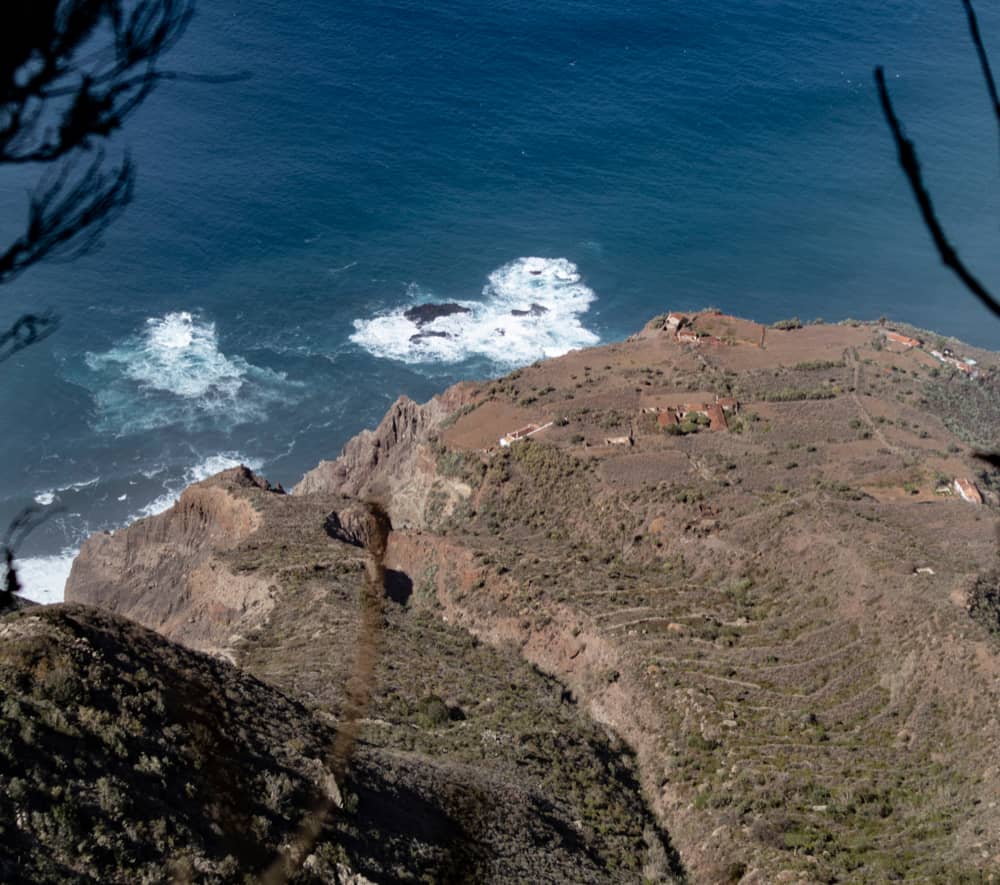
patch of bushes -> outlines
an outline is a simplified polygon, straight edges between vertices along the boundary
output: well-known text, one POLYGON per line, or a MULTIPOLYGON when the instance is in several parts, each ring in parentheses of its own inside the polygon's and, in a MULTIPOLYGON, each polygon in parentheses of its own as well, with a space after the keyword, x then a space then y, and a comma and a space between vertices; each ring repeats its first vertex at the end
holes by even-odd
POLYGON ((805 371, 827 370, 844 368, 844 364, 843 360, 838 361, 822 360, 817 360, 813 361, 806 361, 795 364, 794 369, 805 371))
POLYGON ((763 394, 762 399, 772 402, 778 402, 834 399, 838 393, 832 388, 815 388, 811 389, 793 388, 786 388, 763 394))
POLYGON ((994 572, 978 578, 968 596, 968 609, 970 616, 994 635, 1000 637, 1000 572, 994 572))
POLYGON ((438 728, 449 723, 451 715, 447 705, 439 696, 431 694, 421 699, 418 704, 416 717, 419 724, 426 728, 438 728))
POLYGON ((780 320, 772 324, 772 328, 779 330, 790 330, 801 329, 803 325, 801 320, 797 317, 780 320))

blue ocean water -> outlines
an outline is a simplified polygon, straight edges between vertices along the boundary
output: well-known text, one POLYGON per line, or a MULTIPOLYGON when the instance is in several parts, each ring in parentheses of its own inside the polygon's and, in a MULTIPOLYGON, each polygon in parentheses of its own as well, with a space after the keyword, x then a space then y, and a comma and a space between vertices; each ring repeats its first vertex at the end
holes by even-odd
MULTIPOLYGON (((657 312, 711 305, 766 321, 792 315, 835 319, 889 315, 990 347, 1000 347, 1000 329, 939 264, 921 227, 877 106, 872 66, 885 64, 899 111, 919 146, 930 185, 962 255, 988 280, 1000 280, 997 137, 959 1, 706 0, 698 4, 642 0, 501 0, 484 4, 447 0, 347 2, 206 1, 168 65, 184 72, 248 73, 236 83, 165 83, 128 124, 123 138, 139 167, 138 197, 96 253, 70 264, 42 265, 2 290, 0 321, 8 323, 22 311, 52 308, 64 318, 60 333, 1 366, 0 411, 5 417, 0 525, 31 500, 59 512, 25 543, 27 580, 38 598, 58 596, 70 555, 85 535, 167 507, 185 484, 241 459, 287 485, 381 414, 400 392, 423 400, 458 378, 485 375, 575 346, 624 337, 657 312), (442 321, 452 337, 409 338, 417 331, 401 314, 416 303, 463 302, 471 312, 442 321)), ((22 171, 0 175, 0 236, 18 231, 30 178, 22 171)), ((982 29, 1000 61, 1000 11, 981 3, 982 29)))

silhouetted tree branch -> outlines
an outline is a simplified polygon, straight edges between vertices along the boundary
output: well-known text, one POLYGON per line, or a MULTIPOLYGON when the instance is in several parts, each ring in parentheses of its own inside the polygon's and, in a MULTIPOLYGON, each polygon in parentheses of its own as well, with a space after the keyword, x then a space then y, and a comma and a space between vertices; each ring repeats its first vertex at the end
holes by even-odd
POLYGON ((38 315, 30 314, 23 315, 15 321, 11 328, 0 334, 0 362, 4 362, 18 352, 48 337, 56 331, 60 324, 59 319, 51 313, 38 315))
MULTIPOLYGON (((15 165, 37 171, 37 184, 29 196, 24 232, 7 246, 0 244, 0 285, 7 283, 40 261, 76 257, 94 248, 104 230, 126 208, 134 192, 135 168, 127 152, 118 163, 107 163, 104 146, 161 80, 186 76, 158 69, 160 58, 182 36, 194 12, 195 0, 10 0, 0 13, 0 165, 15 165)), ((53 334, 60 324, 57 316, 47 313, 21 315, 0 337, 0 362, 53 334)), ((20 589, 15 566, 15 551, 26 535, 46 517, 32 507, 18 516, 7 530, 0 556, 5 571, 0 604, 20 589)))
POLYGON ((975 46, 983 74, 998 125, 1000 128, 1000 98, 984 43, 981 36, 976 15, 971 0, 962 0, 966 11, 971 38, 975 46))
POLYGON ((46 258, 79 256, 93 248, 104 230, 125 208, 133 194, 135 173, 134 166, 127 155, 118 169, 104 170, 104 152, 99 152, 81 172, 78 157, 74 156, 64 161, 55 173, 45 175, 30 199, 27 227, 24 234, 0 255, 0 284, 7 282, 34 264, 46 258))
POLYGON ((13 604, 14 596, 20 592, 21 587, 15 566, 15 551, 27 535, 56 514, 63 511, 59 508, 43 510, 35 504, 23 509, 9 525, 0 545, 4 568, 3 582, 0 588, 0 611, 13 604))
MULTIPOLYGON (((879 66, 875 70, 874 76, 884 116, 897 147, 900 165, 909 182, 922 216, 943 263, 955 273, 966 287, 971 292, 996 316, 1000 318, 1000 303, 959 258, 957 252, 948 239, 938 218, 930 195, 924 183, 922 173, 914 144, 906 136, 894 109, 887 87, 883 68, 879 66)), ((977 51, 997 120, 1000 125, 1000 101, 971 0, 962 0, 968 17, 971 36, 977 51)))
POLYGON ((924 184, 922 174, 914 145, 905 135, 894 110, 885 80, 883 67, 876 67, 875 79, 883 112, 897 147, 900 164, 908 180, 926 225, 943 263, 955 273, 963 283, 987 308, 1000 318, 1000 304, 964 264, 949 241, 936 214, 931 197, 924 184))
POLYGON ((125 118, 142 102, 163 74, 156 67, 160 58, 182 35, 194 12, 194 0, 35 0, 16 4, 10 20, 0 33, 0 163, 53 162, 76 150, 89 148, 96 139, 107 138, 120 128, 125 118))

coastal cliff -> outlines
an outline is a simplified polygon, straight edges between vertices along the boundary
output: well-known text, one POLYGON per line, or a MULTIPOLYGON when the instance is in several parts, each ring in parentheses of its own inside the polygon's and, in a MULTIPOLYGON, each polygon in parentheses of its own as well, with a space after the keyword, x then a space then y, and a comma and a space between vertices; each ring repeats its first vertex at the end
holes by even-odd
MULTIPOLYGON (((334 717, 342 715, 359 646, 377 657, 361 739, 375 747, 415 753, 428 764, 478 766, 490 779, 550 804, 581 836, 555 842, 554 875, 575 881, 572 856, 599 878, 749 882, 989 878, 1000 865, 996 707, 1000 697, 1000 644, 977 599, 995 583, 999 477, 972 449, 1000 445, 1000 370, 997 355, 952 345, 947 363, 912 330, 857 324, 777 329, 707 311, 659 317, 626 342, 568 354, 484 383, 460 385, 422 406, 400 398, 376 430, 363 432, 285 496, 243 469, 190 488, 171 512, 88 542, 74 567, 66 597, 123 614, 177 641, 217 655, 334 717), (375 501, 393 523, 384 555, 386 597, 378 635, 364 633, 358 595, 369 536, 363 513, 375 501)), ((468 832, 489 857, 511 858, 499 845, 524 839, 528 821, 513 818, 499 840, 468 832)), ((484 827, 481 795, 462 813, 484 827)))

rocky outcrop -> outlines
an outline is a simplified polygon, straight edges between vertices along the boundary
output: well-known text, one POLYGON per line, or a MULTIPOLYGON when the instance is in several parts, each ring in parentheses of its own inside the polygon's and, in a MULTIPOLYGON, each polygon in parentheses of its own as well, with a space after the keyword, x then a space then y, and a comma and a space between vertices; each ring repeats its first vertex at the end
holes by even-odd
POLYGON ((239 493, 250 489, 262 494, 281 494, 245 467, 237 467, 188 488, 174 507, 162 515, 143 519, 123 531, 98 533, 87 540, 73 565, 66 589, 66 601, 100 606, 132 619, 193 648, 223 653, 231 643, 234 624, 251 612, 262 618, 271 605, 267 584, 254 577, 233 574, 213 554, 237 545, 258 530, 261 518, 249 500, 239 493))
POLYGON ((384 524, 374 512, 372 507, 356 503, 338 511, 331 512, 327 517, 324 526, 328 535, 341 542, 365 549, 380 548, 384 547, 384 539, 390 527, 384 524))
POLYGON ((396 401, 375 430, 365 430, 349 441, 336 461, 324 461, 305 475, 293 491, 294 495, 333 494, 379 502, 386 509, 395 527, 424 527, 427 523, 427 508, 432 495, 436 494, 445 501, 437 507, 437 513, 448 512, 454 503, 467 497, 471 490, 463 483, 437 475, 436 455, 430 443, 441 422, 465 403, 467 395, 466 386, 459 385, 421 405, 404 396, 396 401))
POLYGON ((467 314, 472 313, 470 309, 454 302, 450 303, 418 305, 405 311, 404 316, 420 328, 439 319, 459 314, 467 314))
MULTIPOLYGON (((0 691, 5 715, 0 719, 0 814, 5 834, 0 843, 0 879, 6 882, 238 881, 237 871, 257 875, 277 861, 318 801, 339 801, 340 790, 324 760, 333 733, 299 704, 234 667, 183 648, 123 618, 83 606, 40 606, 0 620, 0 691)), ((331 819, 319 820, 316 840, 310 847, 306 882, 333 881, 343 839, 331 819)))

